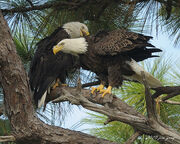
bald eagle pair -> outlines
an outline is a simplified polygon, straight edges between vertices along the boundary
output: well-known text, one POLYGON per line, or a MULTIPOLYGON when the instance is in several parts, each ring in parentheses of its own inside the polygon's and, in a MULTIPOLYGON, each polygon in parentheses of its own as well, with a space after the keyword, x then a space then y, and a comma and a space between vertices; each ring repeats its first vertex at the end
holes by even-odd
POLYGON ((59 42, 53 49, 53 53, 56 54, 60 51, 76 56, 78 55, 79 57, 81 67, 87 70, 94 72, 98 76, 101 81, 100 86, 92 89, 92 94, 96 90, 101 92, 99 93, 103 93, 102 96, 106 95, 107 93, 111 93, 111 89, 114 87, 118 87, 122 85, 123 80, 126 79, 138 81, 142 83, 141 71, 144 71, 147 81, 151 88, 160 87, 162 86, 161 82, 143 69, 137 62, 153 57, 157 57, 157 55, 151 55, 155 52, 160 52, 161 50, 155 47, 148 42, 152 37, 132 32, 129 32, 125 30, 115 30, 110 32, 101 32, 94 36, 89 36, 82 38, 69 39, 65 39, 59 42), (108 84, 108 88, 105 91, 104 86, 108 84))
POLYGON ((30 84, 31 88, 33 92, 35 104, 36 106, 40 107, 44 104, 46 97, 47 93, 51 88, 55 88, 58 84, 58 83, 60 79, 61 83, 65 83, 65 81, 68 76, 68 72, 73 72, 73 70, 77 68, 77 64, 78 62, 76 57, 70 54, 64 53, 60 53, 55 56, 54 55, 52 51, 52 49, 54 45, 58 44, 58 42, 64 39, 73 38, 77 38, 85 35, 89 35, 88 29, 86 25, 82 23, 78 22, 71 22, 65 24, 57 29, 49 36, 45 38, 38 43, 37 44, 37 49, 35 53, 34 57, 31 62, 29 74, 30 84))
POLYGON ((156 79, 137 64, 137 62, 152 57, 156 57, 156 55, 151 55, 155 52, 160 52, 161 50, 156 48, 148 42, 151 38, 151 37, 140 34, 135 33, 124 30, 117 30, 110 32, 100 32, 94 36, 87 36, 89 34, 87 26, 81 23, 77 22, 71 22, 66 24, 54 31, 51 35, 40 41, 37 45, 37 50, 31 64, 29 75, 30 79, 30 84, 31 88, 34 93, 34 97, 35 103, 39 107, 44 104, 47 93, 50 88, 54 88, 58 85, 57 81, 54 86, 54 82, 58 77, 63 84, 66 80, 68 72, 78 68, 77 63, 80 62, 80 66, 85 69, 89 70, 97 74, 97 75, 101 81, 101 86, 92 89, 92 93, 96 90, 102 92, 103 96, 108 93, 111 93, 111 87, 118 87, 122 85, 123 79, 130 79, 142 82, 142 79, 140 73, 144 70, 148 82, 151 87, 157 87, 161 86, 160 81, 156 79), (109 85, 108 88, 104 91, 104 85, 109 85), (85 36, 84 39, 80 36, 85 36), (146 47, 152 47, 149 49, 146 47), (58 51, 62 51, 61 53, 58 51))

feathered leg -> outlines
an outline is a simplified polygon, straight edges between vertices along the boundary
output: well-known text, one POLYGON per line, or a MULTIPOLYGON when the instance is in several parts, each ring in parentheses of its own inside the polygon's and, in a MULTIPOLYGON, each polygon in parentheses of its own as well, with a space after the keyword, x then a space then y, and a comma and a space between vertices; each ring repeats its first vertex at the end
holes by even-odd
MULTIPOLYGON (((59 86, 60 80, 61 79, 57 78, 55 83, 52 87, 52 89, 54 89, 59 86)), ((67 84, 61 84, 61 86, 67 86, 67 84)))
POLYGON ((59 86, 60 79, 58 78, 57 78, 55 83, 52 87, 52 89, 54 89, 59 86))

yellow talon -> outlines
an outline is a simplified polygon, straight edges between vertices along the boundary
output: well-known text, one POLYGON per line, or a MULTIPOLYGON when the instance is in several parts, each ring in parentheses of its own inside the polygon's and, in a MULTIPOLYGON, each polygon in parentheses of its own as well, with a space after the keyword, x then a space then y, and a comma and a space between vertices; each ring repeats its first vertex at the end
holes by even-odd
POLYGON ((91 92, 93 95, 95 90, 99 91, 103 90, 104 86, 103 84, 100 84, 97 88, 93 87, 91 87, 92 90, 91 92))
POLYGON ((94 91, 98 88, 92 87, 91 86, 92 91, 91 89, 91 94, 94 94, 94 91))
POLYGON ((101 84, 97 87, 97 91, 100 91, 104 89, 104 85, 102 84, 101 84))
POLYGON ((56 80, 56 82, 53 86, 52 89, 54 89, 59 86, 59 84, 56 80))
POLYGON ((61 86, 67 87, 69 85, 65 84, 61 84, 61 86))
POLYGON ((103 92, 102 97, 103 97, 107 94, 111 94, 111 92, 112 86, 107 86, 109 87, 105 90, 100 91, 103 92))

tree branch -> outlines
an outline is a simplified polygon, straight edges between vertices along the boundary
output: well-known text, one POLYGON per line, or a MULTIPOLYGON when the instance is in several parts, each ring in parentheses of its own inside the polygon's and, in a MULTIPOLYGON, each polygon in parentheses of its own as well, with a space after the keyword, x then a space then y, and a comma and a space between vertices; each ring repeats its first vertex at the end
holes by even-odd
POLYGON ((145 87, 145 94, 146 106, 148 118, 153 120, 157 120, 157 115, 155 105, 154 100, 151 95, 150 90, 150 88, 146 80, 144 72, 142 70, 141 75, 143 79, 143 83, 145 87))
POLYGON ((26 0, 30 5, 32 8, 34 6, 31 0, 26 0))
MULTIPOLYGON (((75 2, 58 1, 49 3, 48 2, 41 5, 36 5, 34 6, 32 2, 29 0, 26 1, 30 4, 31 7, 23 7, 25 6, 21 7, 8 9, 1 9, 3 13, 20 13, 27 12, 35 10, 44 10, 44 9, 57 7, 61 9, 69 8, 70 10, 75 9, 83 5, 84 4, 88 4, 86 3, 90 0, 86 0, 75 2)), ((132 5, 133 3, 133 5, 138 3, 147 2, 147 0, 136 0, 127 2, 127 1, 120 0, 118 1, 116 0, 112 1, 118 4, 132 5)), ((102 10, 100 10, 96 18, 98 18, 106 7, 107 7, 106 3, 102 8, 102 10)), ((174 1, 176 3, 172 3, 172 6, 177 7, 179 7, 180 5, 179 3, 178 5, 178 3, 174 1)), ((156 1, 161 3, 166 4, 166 1, 160 0, 156 0, 156 1)), ((97 2, 91 2, 95 5, 97 4, 97 2)), ((98 3, 101 2, 103 2, 103 0, 100 0, 98 3)))
POLYGON ((4 114, 4 109, 2 105, 0 108, 0 116, 4 114))
POLYGON ((100 81, 96 81, 94 82, 93 82, 82 84, 82 88, 88 87, 96 85, 99 85, 100 83, 100 81))
POLYGON ((175 105, 180 105, 180 102, 168 100, 162 101, 164 100, 159 100, 160 103, 165 103, 175 105))
POLYGON ((167 100, 176 96, 179 94, 180 94, 180 90, 179 92, 171 92, 173 93, 166 95, 168 96, 163 97, 162 100, 163 101, 167 100))
POLYGON ((85 108, 90 110, 105 114, 106 115, 109 117, 114 118, 114 120, 120 120, 122 121, 133 125, 135 123, 139 123, 143 122, 146 123, 146 118, 125 103, 119 99, 114 95, 113 96, 109 95, 108 95, 104 98, 103 99, 101 94, 97 94, 95 97, 91 95, 90 90, 86 90, 82 89, 81 92, 76 92, 78 91, 74 88, 66 87, 68 88, 57 88, 56 91, 55 91, 50 94, 58 94, 61 96, 51 102, 55 103, 67 101, 70 101, 72 104, 81 105, 85 108), (98 105, 94 103, 102 104, 100 105, 98 105), (117 109, 111 109, 111 107, 115 108, 117 109))
POLYGON ((13 136, 0 136, 0 142, 6 142, 15 141, 15 137, 13 136))
POLYGON ((180 94, 180 86, 171 86, 173 87, 169 86, 165 86, 167 87, 162 87, 154 88, 152 89, 156 91, 152 96, 153 98, 157 98, 159 96, 163 94, 168 94, 169 96, 164 97, 163 100, 166 100, 180 94))
POLYGON ((55 89, 51 92, 50 97, 55 97, 60 96, 56 99, 52 101, 55 103, 69 101, 71 104, 80 105, 89 110, 90 110, 104 114, 109 117, 106 123, 107 123, 113 120, 114 121, 120 121, 130 125, 135 128, 142 133, 147 135, 154 136, 153 138, 159 141, 168 142, 168 143, 172 143, 180 141, 180 135, 166 125, 159 121, 153 119, 147 118, 134 110, 134 109, 118 98, 114 95, 107 95, 103 98, 102 99, 102 94, 97 93, 94 95, 91 94, 89 90, 82 89, 80 92, 75 89, 77 88, 63 87, 56 87, 56 89, 55 89), (168 137, 168 141, 166 138, 164 137, 168 137))
POLYGON ((16 12, 21 13, 35 10, 43 10, 49 8, 57 7, 61 7, 61 9, 65 7, 63 6, 72 6, 74 7, 80 5, 77 3, 62 1, 57 1, 55 2, 48 3, 48 2, 42 5, 40 5, 29 7, 21 7, 9 9, 2 9, 2 12, 5 13, 10 13, 8 12, 13 13, 18 13, 16 12))
POLYGON ((131 144, 141 135, 143 135, 139 132, 137 131, 123 144, 131 144))

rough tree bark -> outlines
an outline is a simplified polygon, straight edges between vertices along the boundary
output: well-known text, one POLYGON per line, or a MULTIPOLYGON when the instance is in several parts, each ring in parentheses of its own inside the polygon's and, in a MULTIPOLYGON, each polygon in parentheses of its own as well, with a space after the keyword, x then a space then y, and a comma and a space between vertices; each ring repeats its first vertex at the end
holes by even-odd
POLYGON ((47 125, 45 124, 36 117, 32 102, 30 90, 28 82, 28 78, 21 61, 17 55, 15 46, 12 39, 8 26, 3 17, 0 10, 0 72, 2 77, 2 81, 1 81, 4 93, 4 102, 6 113, 10 121, 13 132, 12 134, 15 138, 17 143, 36 144, 42 144, 46 143, 51 144, 56 144, 60 143, 63 144, 67 143, 72 144, 106 144, 111 142, 105 140, 96 138, 97 137, 92 136, 79 132, 72 131, 65 129, 47 125))
MULTIPOLYGON (((6 113, 10 121, 12 128, 13 132, 12 134, 17 142, 21 143, 42 144, 46 143, 51 144, 56 144, 60 143, 63 144, 67 143, 72 144, 101 144, 114 143, 101 139, 99 139, 89 135, 53 126, 50 126, 45 124, 37 118, 33 107, 33 103, 31 98, 31 94, 28 82, 28 78, 26 73, 23 67, 22 63, 16 53, 15 46, 11 37, 7 24, 3 18, 1 11, 0 14, 0 74, 2 77, 1 83, 4 91, 4 101, 6 113)), ((139 113, 115 96, 113 95, 106 96, 104 99, 101 99, 101 95, 99 94, 95 97, 91 96, 89 90, 84 90, 80 88, 77 89, 73 88, 57 88, 51 93, 52 97, 61 96, 54 102, 65 101, 70 101, 72 104, 81 105, 86 108, 106 115, 109 117, 106 124, 111 121, 117 120, 118 121, 124 122, 134 127, 138 132, 131 137, 129 141, 131 141, 141 134, 146 134, 151 136, 160 142, 170 144, 180 144, 180 136, 177 132, 161 122, 158 118, 155 113, 154 106, 154 99, 153 101, 147 85, 145 82, 146 94, 146 100, 147 104, 148 118, 139 113)))
POLYGON ((146 87, 146 99, 148 116, 146 117, 136 111, 130 106, 118 98, 114 95, 109 95, 105 97, 102 99, 102 95, 97 93, 97 95, 91 95, 89 90, 83 90, 85 89, 79 90, 72 88, 67 87, 65 88, 61 88, 59 87, 52 91, 50 97, 53 99, 58 96, 58 98, 52 101, 55 103, 61 102, 68 101, 73 104, 78 105, 80 105, 87 109, 100 113, 104 114, 104 115, 108 116, 107 122, 104 123, 106 124, 112 121, 120 121, 130 125, 141 134, 145 134, 150 136, 156 140, 163 143, 164 144, 180 144, 180 134, 179 134, 174 130, 166 125, 162 122, 161 122, 156 114, 156 109, 154 108, 155 104, 153 98, 152 100, 151 95, 149 91, 149 88, 146 87))

